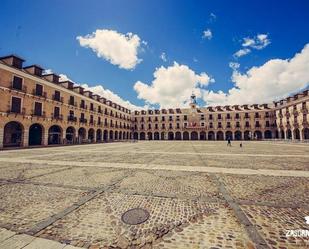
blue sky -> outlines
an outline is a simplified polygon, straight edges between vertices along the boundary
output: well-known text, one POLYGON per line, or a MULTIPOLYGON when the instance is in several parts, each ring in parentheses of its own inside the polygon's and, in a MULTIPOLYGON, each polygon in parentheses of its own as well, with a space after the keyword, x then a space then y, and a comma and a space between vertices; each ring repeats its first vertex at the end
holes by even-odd
MULTIPOLYGON (((35 0, 29 1, 2 0, 0 11, 0 55, 15 53, 25 58, 27 64, 38 64, 59 74, 64 74, 77 83, 86 83, 89 87, 100 85, 135 105, 140 106, 148 105, 155 106, 181 105, 186 104, 184 97, 190 91, 197 92, 200 105, 209 104, 228 104, 248 94, 244 91, 235 95, 228 93, 229 89, 242 87, 246 84, 259 85, 259 79, 272 78, 273 84, 263 86, 263 91, 268 88, 270 92, 262 101, 268 101, 274 97, 283 97, 308 86, 309 78, 304 69, 294 69, 298 65, 307 63, 308 53, 304 47, 309 41, 309 1, 251 1, 189 1, 101 1, 68 1, 39 1, 35 0), (140 43, 137 49, 137 57, 142 61, 130 69, 125 69, 103 57, 98 57, 92 49, 81 45, 77 37, 91 34, 97 30, 106 30, 125 35, 129 32, 139 37, 140 43), (265 47, 257 49, 252 46, 243 47, 246 38, 256 41, 259 34, 266 35, 268 43, 265 47), (294 70, 299 77, 287 87, 280 83, 281 75, 292 74, 294 70), (188 70, 198 76, 205 72, 209 78, 207 82, 199 82, 198 78, 186 78, 188 70), (293 59, 296 53, 301 53, 302 57, 292 65, 285 65, 284 59, 293 59), (153 89, 151 87, 155 71, 162 66, 168 71, 159 70, 157 84, 153 89), (239 49, 249 48, 251 52, 239 58, 233 56, 239 49), (262 66, 272 59, 281 59, 279 65, 266 68, 262 66), (262 67, 259 73, 250 78, 247 73, 253 66, 262 67), (240 63, 239 68, 228 67, 230 62, 240 63), (212 37, 203 37, 203 32, 210 29, 212 37), (184 79, 180 85, 174 82, 182 75, 184 79), (135 82, 141 82, 140 86, 147 86, 134 89, 135 82), (163 52, 166 56, 166 62, 159 57, 163 52), (273 91, 275 84, 281 90, 273 91), (273 70, 267 77, 268 70, 273 70), (185 73, 178 75, 179 70, 185 73), (169 102, 169 97, 175 99, 169 102), (231 79, 234 71, 234 80, 231 79), (178 63, 177 69, 174 62, 178 63), (183 92, 179 90, 187 88, 183 92)), ((250 96, 242 101, 255 102, 259 100, 257 96, 250 96)))

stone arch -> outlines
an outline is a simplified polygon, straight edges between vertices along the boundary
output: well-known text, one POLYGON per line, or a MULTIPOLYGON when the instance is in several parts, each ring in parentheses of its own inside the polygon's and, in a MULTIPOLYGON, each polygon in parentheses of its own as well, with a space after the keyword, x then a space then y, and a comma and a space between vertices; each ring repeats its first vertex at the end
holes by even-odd
POLYGON ((233 133, 231 131, 227 131, 226 130, 225 135, 227 141, 228 139, 233 140, 233 133))
POLYGON ((198 140, 198 133, 196 131, 192 131, 190 135, 191 140, 198 140))
POLYGON ((251 138, 251 132, 247 130, 244 132, 244 140, 250 140, 251 138))
POLYGON ((153 140, 152 133, 153 132, 149 132, 147 133, 148 139, 149 140, 153 140))
POLYGON ((186 130, 184 133, 183 131, 183 140, 189 140, 189 134, 186 130))
POLYGON ((200 140, 206 140, 206 133, 207 132, 204 131, 200 132, 200 140))
POLYGON ((309 128, 305 128, 303 131, 304 135, 304 137, 303 135, 304 139, 309 139, 309 128))
POLYGON ((215 133, 213 131, 209 131, 211 132, 208 132, 208 140, 215 140, 215 133))
POLYGON ((133 133, 133 138, 134 140, 138 140, 138 133, 136 132, 133 133))
POLYGON ((114 139, 114 134, 112 130, 110 130, 109 135, 109 139, 112 140, 114 139))
POLYGON ((80 127, 82 128, 79 128, 78 133, 78 139, 79 143, 82 143, 86 138, 86 129, 84 127, 80 127))
POLYGON ((104 130, 103 135, 103 140, 106 142, 108 139, 108 131, 106 130, 104 130))
POLYGON ((88 131, 88 140, 90 140, 90 142, 94 142, 95 136, 95 132, 93 128, 90 128, 88 131))
POLYGON ((56 125, 53 125, 49 128, 48 133, 48 144, 61 144, 62 142, 62 128, 60 126, 56 125))
POLYGON ((180 133, 179 131, 175 133, 175 140, 181 140, 182 139, 181 136, 181 131, 180 133))
POLYGON ((270 130, 266 130, 264 133, 264 138, 267 139, 272 139, 272 132, 270 130))
POLYGON ((281 139, 285 139, 285 133, 282 129, 281 132, 281 139))
POLYGON ((165 132, 161 132, 161 140, 165 140, 165 132))
POLYGON ((258 140, 262 139, 262 132, 258 130, 257 129, 254 133, 254 138, 258 140))
POLYGON ((236 130, 234 134, 235 140, 242 140, 242 132, 238 130, 237 131, 236 130))
POLYGON ((114 134, 114 140, 118 140, 118 131, 115 131, 114 134))
POLYGON ((142 132, 140 134, 140 140, 145 140, 145 134, 146 133, 142 132))
POLYGON ((216 136, 216 140, 224 140, 224 135, 222 131, 218 131, 216 136))
POLYGON ((101 129, 97 129, 96 134, 96 142, 101 142, 102 140, 102 130, 101 129))
POLYGON ((18 147, 22 146, 24 132, 24 128, 22 124, 18 122, 14 121, 10 121, 12 122, 8 122, 4 127, 3 146, 6 147, 18 147))
POLYGON ((29 146, 41 145, 43 144, 43 140, 44 128, 41 124, 37 123, 33 123, 29 128, 29 146))
POLYGON ((297 127, 294 131, 294 139, 300 140, 300 132, 298 128, 297 127))
POLYGON ((174 133, 172 132, 168 132, 168 140, 174 140, 174 133))
POLYGON ((66 133, 66 139, 67 143, 72 144, 74 143, 75 137, 75 132, 76 132, 74 127, 70 126, 68 128, 67 126, 66 133))
POLYGON ((155 132, 154 135, 154 140, 159 140, 160 138, 159 132, 155 132))
POLYGON ((286 133, 286 138, 288 139, 292 139, 292 133, 290 129, 288 129, 286 133))

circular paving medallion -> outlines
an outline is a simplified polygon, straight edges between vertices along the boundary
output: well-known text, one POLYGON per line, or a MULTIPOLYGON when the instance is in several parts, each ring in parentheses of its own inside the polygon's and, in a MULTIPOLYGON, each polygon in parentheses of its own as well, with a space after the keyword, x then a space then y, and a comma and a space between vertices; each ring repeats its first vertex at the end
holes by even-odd
POLYGON ((134 208, 127 211, 122 215, 121 220, 125 223, 131 225, 135 225, 140 224, 148 220, 150 215, 148 211, 144 209, 140 208, 134 208))

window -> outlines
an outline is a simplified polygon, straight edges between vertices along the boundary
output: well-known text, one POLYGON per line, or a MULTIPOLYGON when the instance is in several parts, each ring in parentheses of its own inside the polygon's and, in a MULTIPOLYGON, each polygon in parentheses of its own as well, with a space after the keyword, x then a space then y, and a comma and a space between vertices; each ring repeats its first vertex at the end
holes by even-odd
POLYGON ((201 115, 201 120, 204 120, 204 115, 201 115))
POLYGON ((90 110, 93 111, 94 111, 94 107, 93 103, 90 103, 90 110))
POLYGON ((150 118, 149 116, 148 121, 151 122, 151 117, 150 118))
POLYGON ((256 112, 255 114, 255 118, 259 118, 259 113, 256 112))
POLYGON ((227 128, 231 128, 231 126, 230 122, 227 122, 227 128))
POLYGON ((90 115, 90 123, 93 124, 94 123, 93 116, 94 115, 90 115))
POLYGON ((260 127, 259 121, 256 121, 255 126, 256 127, 260 127))
POLYGON ((165 129, 165 124, 162 124, 162 129, 165 129))
POLYGON ((148 129, 151 129, 151 124, 148 124, 148 129))
POLYGON ((155 129, 158 129, 158 124, 155 124, 155 129))
POLYGON ((269 121, 266 121, 266 127, 269 127, 270 125, 269 121))
POLYGON ((221 119, 222 118, 220 113, 219 115, 218 113, 218 119, 221 119))
POLYGON ((172 129, 172 123, 169 123, 169 128, 172 129))
POLYGON ((228 115, 227 113, 227 119, 230 119, 231 118, 229 113, 228 115))
POLYGON ((21 113, 21 98, 16 97, 12 97, 11 108, 11 112, 17 113, 21 113))
POLYGON ((98 106, 98 112, 101 113, 102 113, 102 111, 101 106, 98 106))
POLYGON ((19 77, 15 76, 13 78, 12 88, 18 90, 22 90, 22 87, 23 79, 19 77))
POLYGON ((213 124, 212 121, 209 125, 210 128, 213 128, 213 124))
POLYGON ((245 118, 249 118, 249 114, 247 113, 245 113, 245 118))
POLYGON ((218 124, 218 128, 222 128, 222 125, 220 121, 218 124))
POLYGON ((42 103, 38 102, 35 102, 34 109, 34 115, 39 116, 43 115, 42 114, 42 103))
POLYGON ((43 86, 39 84, 36 84, 35 93, 35 95, 39 96, 43 96, 43 86))
POLYGON ((204 122, 203 123, 202 121, 201 126, 204 127, 204 122))
POLYGON ((181 128, 180 127, 180 124, 178 122, 177 124, 177 129, 181 128))
POLYGON ((239 117, 239 113, 236 113, 236 119, 239 119, 240 115, 239 117))
POLYGON ((240 123, 238 122, 236 122, 236 127, 239 128, 240 127, 240 123))
POLYGON ((184 120, 187 121, 187 115, 184 115, 184 120))
POLYGON ((247 127, 249 127, 250 126, 249 122, 246 122, 245 125, 247 127))
POLYGON ((60 116, 60 108, 58 107, 54 107, 54 118, 59 118, 60 116))
POLYGON ((69 103, 69 105, 73 105, 74 107, 74 96, 70 96, 69 103))
POLYGON ((53 99, 57 101, 60 101, 60 91, 55 90, 54 94, 53 98, 54 97, 53 99))
POLYGON ((213 119, 213 115, 211 113, 209 116, 209 120, 212 120, 213 119))
POLYGON ((163 115, 162 117, 162 121, 165 121, 165 117, 163 115))
POLYGON ((187 127, 187 123, 184 123, 184 127, 186 128, 187 127))
POLYGON ((81 100, 80 107, 84 109, 85 109, 86 105, 85 107, 85 100, 81 100))

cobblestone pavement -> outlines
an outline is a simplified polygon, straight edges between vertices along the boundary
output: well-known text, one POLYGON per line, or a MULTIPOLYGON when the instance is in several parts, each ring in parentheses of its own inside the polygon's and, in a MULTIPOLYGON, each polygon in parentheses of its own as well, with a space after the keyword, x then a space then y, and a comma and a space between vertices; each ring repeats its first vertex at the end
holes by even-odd
POLYGON ((158 141, 158 142, 117 143, 0 151, 0 248, 66 248, 80 247, 93 249, 104 248, 276 248, 309 248, 309 225, 305 221, 305 217, 309 215, 309 144, 297 144, 266 142, 245 142, 243 148, 239 148, 239 143, 234 142, 232 147, 227 147, 225 142, 195 141, 158 141), (121 218, 125 212, 135 208, 141 208, 148 211, 150 217, 144 222, 137 225, 128 225, 121 218))

